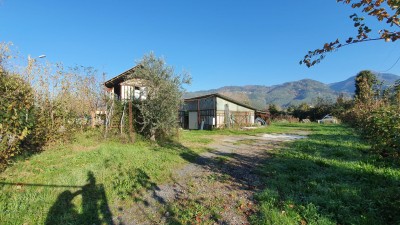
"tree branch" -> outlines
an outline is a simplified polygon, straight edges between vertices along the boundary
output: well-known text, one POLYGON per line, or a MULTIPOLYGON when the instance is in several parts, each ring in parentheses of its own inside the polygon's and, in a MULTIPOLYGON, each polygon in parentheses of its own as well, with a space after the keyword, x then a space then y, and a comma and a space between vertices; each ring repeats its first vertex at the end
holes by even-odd
MULTIPOLYGON (((387 42, 391 41, 394 42, 400 39, 400 31, 391 31, 384 29, 379 31, 380 36, 375 38, 370 38, 369 34, 372 30, 363 22, 365 18, 360 17, 356 14, 354 14, 349 17, 354 21, 354 27, 357 28, 357 35, 354 37, 349 37, 346 41, 346 43, 342 43, 337 39, 336 41, 324 44, 323 48, 317 49, 313 51, 309 51, 300 62, 300 64, 304 64, 308 67, 311 67, 318 63, 325 58, 326 54, 333 51, 346 46, 358 43, 365 42, 380 40, 384 40, 387 42)), ((400 27, 400 22, 398 17, 400 12, 400 0, 359 0, 355 1, 349 0, 337 0, 337 2, 342 2, 345 4, 350 4, 354 8, 362 8, 362 11, 366 13, 370 16, 376 17, 380 21, 384 21, 392 27, 400 27), (393 11, 394 11, 393 16, 388 13, 388 9, 381 7, 382 3, 386 3, 386 7, 393 11)))

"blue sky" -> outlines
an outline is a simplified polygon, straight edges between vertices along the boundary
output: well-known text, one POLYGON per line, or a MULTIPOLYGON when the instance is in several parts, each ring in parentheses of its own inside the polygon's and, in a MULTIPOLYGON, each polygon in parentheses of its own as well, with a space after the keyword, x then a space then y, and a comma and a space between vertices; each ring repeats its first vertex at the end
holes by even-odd
MULTIPOLYGON (((333 41, 337 38, 344 40, 356 32, 349 17, 354 11, 349 6, 338 3, 334 0, 247 1, 210 0, 194 1, 187 0, 161 1, 122 1, 100 0, 96 1, 12 0, 0 0, 0 41, 12 41, 21 54, 35 56, 46 54, 46 60, 63 63, 70 66, 78 65, 91 66, 107 73, 108 79, 132 67, 143 55, 153 51, 157 56, 161 56, 179 72, 186 69, 193 77, 192 85, 186 88, 190 91, 209 89, 232 85, 271 85, 308 78, 328 83, 344 80, 364 69, 384 71, 390 68, 400 56, 400 43, 373 42, 349 46, 329 55, 322 63, 310 69, 298 64, 307 51, 320 47, 327 41, 333 41)), ((400 75, 400 62, 388 72, 400 75)), ((366 21, 374 28, 379 28, 379 24, 374 18, 366 21)))

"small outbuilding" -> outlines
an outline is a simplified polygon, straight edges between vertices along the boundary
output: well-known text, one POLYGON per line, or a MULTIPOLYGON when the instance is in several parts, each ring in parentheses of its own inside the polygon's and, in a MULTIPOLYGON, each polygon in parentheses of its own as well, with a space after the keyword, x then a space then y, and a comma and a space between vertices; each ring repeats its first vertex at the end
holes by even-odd
POLYGON ((205 129, 210 130, 214 128, 220 128, 236 126, 248 126, 255 123, 255 114, 257 110, 253 107, 218 93, 205 95, 192 98, 184 99, 184 103, 179 112, 180 122, 183 129, 205 129))

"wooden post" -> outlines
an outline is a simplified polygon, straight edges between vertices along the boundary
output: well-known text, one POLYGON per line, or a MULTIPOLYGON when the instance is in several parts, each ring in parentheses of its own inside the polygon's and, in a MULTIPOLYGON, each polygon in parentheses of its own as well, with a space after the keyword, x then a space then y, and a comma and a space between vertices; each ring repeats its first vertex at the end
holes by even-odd
POLYGON ((212 98, 214 99, 214 113, 215 123, 212 125, 214 125, 214 129, 215 128, 219 127, 216 125, 218 125, 217 114, 217 99, 216 97, 212 98))
POLYGON ((199 120, 201 120, 200 113, 200 99, 198 99, 197 102, 197 117, 198 115, 197 122, 198 126, 199 126, 201 121, 199 120))
POLYGON ((129 114, 129 135, 131 139, 132 142, 135 142, 135 135, 133 125, 133 113, 132 106, 133 108, 132 101, 129 101, 129 106, 128 104, 129 110, 128 108, 129 114))

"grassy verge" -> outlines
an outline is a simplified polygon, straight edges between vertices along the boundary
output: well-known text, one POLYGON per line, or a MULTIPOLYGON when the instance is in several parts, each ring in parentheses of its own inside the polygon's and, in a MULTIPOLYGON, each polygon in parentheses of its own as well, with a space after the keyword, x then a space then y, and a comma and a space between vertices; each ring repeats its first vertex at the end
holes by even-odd
POLYGON ((313 123, 305 127, 313 132, 308 139, 299 140, 289 144, 284 148, 276 150, 271 153, 271 158, 266 161, 260 172, 265 177, 265 189, 256 196, 260 207, 260 212, 252 217, 252 224, 400 224, 400 173, 400 168, 384 161, 369 153, 369 146, 365 145, 351 129, 338 125, 319 126, 313 123))
POLYGON ((0 224, 59 224, 60 220, 64 224, 111 224, 111 220, 121 208, 129 207, 136 192, 153 187, 157 183, 167 182, 171 171, 184 165, 187 161, 180 156, 187 151, 199 153, 205 149, 201 147, 185 148, 172 146, 168 147, 155 146, 149 143, 139 141, 134 144, 125 144, 109 141, 100 141, 89 134, 82 134, 74 144, 54 148, 26 159, 18 161, 0 175, 0 224))

